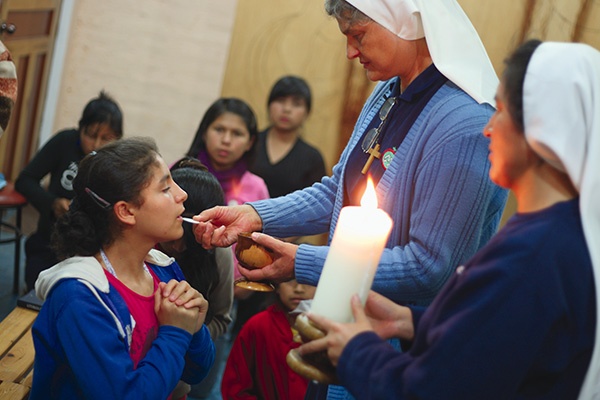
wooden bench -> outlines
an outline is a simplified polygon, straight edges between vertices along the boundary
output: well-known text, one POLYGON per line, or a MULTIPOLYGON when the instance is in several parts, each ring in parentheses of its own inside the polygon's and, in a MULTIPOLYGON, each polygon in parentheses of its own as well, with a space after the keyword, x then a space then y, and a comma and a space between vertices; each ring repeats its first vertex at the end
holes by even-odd
POLYGON ((39 312, 17 306, 5 319, 0 322, 0 400, 4 400, 27 399, 31 388, 33 374, 34 350, 31 331, 32 325, 39 312))

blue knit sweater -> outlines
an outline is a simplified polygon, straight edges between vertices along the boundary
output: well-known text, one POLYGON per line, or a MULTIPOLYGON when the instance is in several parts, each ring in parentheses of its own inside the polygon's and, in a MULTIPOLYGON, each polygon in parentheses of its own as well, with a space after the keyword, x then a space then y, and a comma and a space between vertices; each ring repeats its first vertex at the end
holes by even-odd
MULTIPOLYGON (((373 289, 398 302, 426 305, 430 302, 457 266, 469 259, 496 232, 508 193, 488 180, 488 141, 481 132, 493 112, 492 106, 479 104, 451 82, 446 82, 431 99, 404 139, 390 165, 377 186, 379 206, 393 218, 394 226, 376 272, 373 289)), ((364 106, 348 144, 332 174, 310 187, 283 197, 251 203, 262 219, 264 232, 277 237, 317 234, 328 231, 331 239, 343 202, 345 168, 349 154, 361 141, 363 133, 390 93, 391 81, 378 84, 364 106)), ((296 254, 295 267, 296 280, 316 286, 328 252, 328 246, 300 245, 296 254)))

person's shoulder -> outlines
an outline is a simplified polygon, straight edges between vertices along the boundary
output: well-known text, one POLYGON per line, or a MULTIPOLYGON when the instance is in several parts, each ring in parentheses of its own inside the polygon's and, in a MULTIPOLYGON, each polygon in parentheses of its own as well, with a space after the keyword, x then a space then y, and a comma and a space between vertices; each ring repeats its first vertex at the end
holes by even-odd
POLYGON ((51 137, 49 139, 46 144, 50 146, 63 146, 67 144, 73 143, 77 143, 79 139, 79 130, 72 128, 70 129, 65 129, 58 132, 51 137))
POLYGON ((296 145, 302 149, 304 151, 311 154, 317 154, 321 157, 321 154, 318 148, 312 145, 303 139, 303 138, 299 137, 297 142, 296 145))
POLYGON ((260 335, 263 333, 269 332, 273 329, 272 326, 272 313, 270 307, 266 309, 257 313, 252 316, 246 321, 242 327, 242 332, 247 333, 245 334, 260 335))
POLYGON ((324 165, 324 160, 322 155, 319 149, 305 141, 300 137, 296 143, 295 148, 296 152, 301 154, 303 159, 307 161, 307 166, 310 166, 317 162, 322 162, 324 165))
POLYGON ((253 320, 252 324, 261 324, 272 317, 271 316, 272 311, 270 307, 266 307, 268 308, 261 311, 260 311, 251 317, 248 321, 253 320))
POLYGON ((73 128, 69 128, 58 131, 53 137, 56 138, 68 138, 79 137, 79 132, 77 129, 73 128))
POLYGON ((494 107, 486 103, 479 103, 463 90, 450 81, 449 81, 441 87, 434 97, 438 100, 435 105, 436 109, 436 113, 444 115, 460 113, 458 114, 480 115, 489 118, 494 111, 494 107))
POLYGON ((482 133, 483 128, 487 123, 494 112, 494 108, 488 104, 480 104, 461 89, 450 82, 448 82, 438 90, 422 114, 422 128, 428 131, 428 135, 425 135, 430 143, 441 143, 440 140, 444 141, 457 139, 461 140, 467 138, 475 138, 483 143, 487 143, 482 133))
POLYGON ((574 269, 580 267, 589 260, 589 255, 577 204, 577 199, 564 202, 560 202, 541 210, 525 213, 515 213, 498 233, 491 239, 490 243, 497 254, 516 259, 520 258, 534 260, 526 263, 528 268, 537 270, 543 274, 556 273, 549 266, 555 263, 559 264, 564 263, 574 269))
POLYGON ((263 178, 249 171, 246 171, 242 176, 241 181, 240 179, 240 184, 243 188, 246 187, 253 187, 262 186, 266 187, 266 184, 263 178))
POLYGON ((44 308, 50 308, 55 311, 59 311, 67 307, 72 307, 81 308, 82 304, 96 305, 100 305, 99 301, 96 297, 89 285, 76 278, 65 278, 56 283, 52 288, 44 301, 44 308))
POLYGON ((231 247, 218 247, 214 249, 215 258, 219 269, 233 270, 234 262, 233 256, 233 252, 231 251, 231 247))

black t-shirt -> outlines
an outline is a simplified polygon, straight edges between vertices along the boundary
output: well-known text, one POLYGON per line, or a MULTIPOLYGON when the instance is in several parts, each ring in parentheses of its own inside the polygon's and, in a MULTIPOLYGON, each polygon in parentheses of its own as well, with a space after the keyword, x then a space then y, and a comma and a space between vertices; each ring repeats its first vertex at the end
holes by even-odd
POLYGON ((296 142, 290 151, 280 160, 276 163, 272 165, 268 158, 266 144, 268 129, 258 134, 258 139, 255 159, 249 170, 260 177, 265 181, 271 198, 278 197, 309 186, 318 181, 326 174, 324 162, 320 152, 300 138, 296 142))

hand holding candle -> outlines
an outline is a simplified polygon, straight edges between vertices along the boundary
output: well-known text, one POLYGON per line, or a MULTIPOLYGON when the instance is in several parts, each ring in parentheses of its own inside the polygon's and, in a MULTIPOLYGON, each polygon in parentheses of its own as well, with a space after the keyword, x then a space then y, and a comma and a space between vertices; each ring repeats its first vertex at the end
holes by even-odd
POLYGON ((323 269, 312 304, 311 311, 334 321, 344 323, 353 321, 350 302, 352 296, 357 292, 364 305, 371 286, 382 253, 390 233, 393 222, 386 212, 377 208, 377 199, 375 189, 370 177, 365 192, 361 201, 361 207, 353 206, 344 207, 341 211, 328 254, 323 269))
MULTIPOLYGON (((388 214, 377 207, 377 200, 374 185, 369 177, 366 190, 361 201, 361 207, 351 206, 342 208, 311 307, 311 318, 324 321, 331 325, 342 326, 334 323, 348 323, 353 321, 351 299, 356 293, 364 306, 371 287, 378 264, 392 227, 392 221, 388 214)), ((296 326, 305 343, 316 343, 302 346, 311 354, 300 354, 297 349, 290 350, 286 359, 289 366, 297 373, 309 379, 328 384, 337 383, 335 369, 327 357, 327 349, 321 349, 326 342, 322 339, 325 333, 310 322, 305 313, 296 318, 296 326)))

